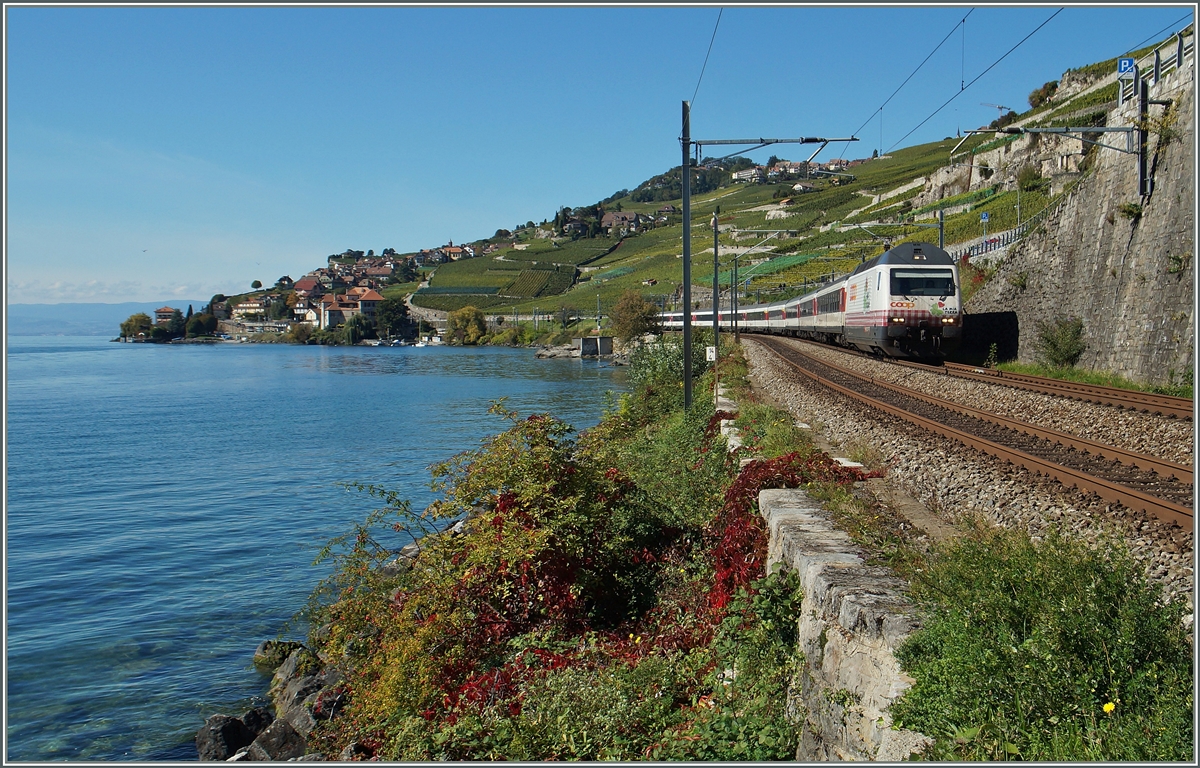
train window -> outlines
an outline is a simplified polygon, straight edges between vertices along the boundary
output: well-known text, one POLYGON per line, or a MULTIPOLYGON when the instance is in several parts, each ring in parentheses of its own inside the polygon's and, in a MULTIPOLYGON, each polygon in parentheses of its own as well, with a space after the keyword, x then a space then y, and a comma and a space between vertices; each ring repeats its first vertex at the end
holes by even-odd
POLYGON ((819 313, 829 313, 841 311, 841 301, 842 291, 834 291, 817 298, 817 308, 819 313))
POLYGON ((954 277, 952 270, 926 270, 894 269, 891 275, 891 294, 901 296, 950 296, 955 295, 954 277))

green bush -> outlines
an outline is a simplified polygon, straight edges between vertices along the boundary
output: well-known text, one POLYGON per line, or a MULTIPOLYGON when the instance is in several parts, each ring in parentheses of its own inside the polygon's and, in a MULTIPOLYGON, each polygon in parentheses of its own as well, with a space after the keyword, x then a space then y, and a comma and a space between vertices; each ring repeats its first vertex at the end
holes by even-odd
POLYGON ((1033 346, 1036 353, 1046 364, 1059 368, 1074 366, 1087 348, 1083 338, 1084 325, 1082 319, 1071 317, 1067 318, 1057 318, 1052 321, 1039 320, 1036 325, 1037 333, 1033 346))
POLYGON ((1022 533, 994 530, 976 533, 943 552, 914 583, 913 594, 923 609, 922 628, 904 643, 897 654, 916 684, 890 709, 897 723, 936 738, 926 757, 939 759, 1108 760, 1189 760, 1192 755, 1192 653, 1185 636, 1181 604, 1163 606, 1136 563, 1116 544, 1097 552, 1053 532, 1039 543, 1022 533))
MULTIPOLYGON (((638 347, 630 356, 629 381, 636 386, 660 386, 672 383, 682 385, 684 352, 682 334, 662 335, 653 342, 638 347)), ((705 347, 711 338, 711 330, 694 327, 692 337, 692 377, 699 377, 707 370, 708 364, 705 358, 705 347)))
POLYGON ((711 676, 712 692, 701 699, 696 718, 688 728, 652 755, 657 759, 700 761, 770 761, 795 759, 800 729, 787 717, 787 691, 805 659, 797 650, 797 618, 801 610, 802 592, 799 577, 791 571, 773 573, 740 590, 731 602, 728 613, 720 625, 712 646, 717 660, 711 676))

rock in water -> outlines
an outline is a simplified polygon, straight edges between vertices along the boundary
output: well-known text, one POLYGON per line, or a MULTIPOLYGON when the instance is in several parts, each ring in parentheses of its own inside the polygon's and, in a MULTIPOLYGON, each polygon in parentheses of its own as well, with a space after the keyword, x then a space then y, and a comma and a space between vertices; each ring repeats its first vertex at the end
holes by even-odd
POLYGON ((275 718, 269 709, 265 707, 257 707, 248 711, 242 716, 241 720, 251 735, 251 741, 255 738, 271 724, 275 718))
POLYGON ((217 714, 207 719, 204 726, 197 732, 195 740, 200 761, 222 761, 226 760, 251 743, 255 737, 240 719, 227 715, 217 714))
POLYGON ((295 651, 304 647, 302 643, 291 641, 268 640, 261 642, 254 654, 253 663, 258 667, 272 671, 276 669, 295 651))
POLYGON ((280 762, 303 756, 307 750, 306 740, 285 720, 277 719, 250 744, 249 758, 254 761, 280 762))

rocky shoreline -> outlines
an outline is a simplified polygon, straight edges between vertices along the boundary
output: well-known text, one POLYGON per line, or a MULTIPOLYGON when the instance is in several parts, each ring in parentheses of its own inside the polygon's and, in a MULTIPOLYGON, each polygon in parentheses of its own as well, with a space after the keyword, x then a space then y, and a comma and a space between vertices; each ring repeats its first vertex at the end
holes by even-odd
MULTIPOLYGON (((308 752, 307 738, 320 721, 335 718, 345 700, 344 673, 334 665, 323 663, 316 654, 299 642, 264 641, 255 652, 254 663, 259 669, 274 670, 269 694, 275 709, 274 714, 266 707, 253 708, 239 718, 220 713, 209 717, 196 735, 196 746, 200 761, 325 761, 324 755, 308 752)), ((348 753, 341 758, 348 760, 354 756, 348 753)))

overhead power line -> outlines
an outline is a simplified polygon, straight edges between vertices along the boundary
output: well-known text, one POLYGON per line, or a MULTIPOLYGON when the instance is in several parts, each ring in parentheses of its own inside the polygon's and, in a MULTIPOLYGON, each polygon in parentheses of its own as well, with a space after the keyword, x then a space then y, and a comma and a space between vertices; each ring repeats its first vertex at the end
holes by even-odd
POLYGON ((857 135, 899 92, 928 61, 946 42, 960 26, 965 24, 966 19, 970 16, 974 9, 971 9, 947 34, 943 39, 930 53, 880 106, 876 111, 872 113, 858 130, 854 131, 852 135, 857 135))
POLYGON ((1060 8, 1048 18, 989 66, 958 92, 951 97, 926 118, 886 150, 891 151, 940 112, 967 89, 980 79, 1012 53, 1064 10, 1060 8))
POLYGON ((1142 41, 1130 48, 1127 52, 1132 53, 1140 49, 1145 45, 1157 39, 1167 31, 1173 29, 1177 29, 1179 24, 1191 18, 1191 14, 1188 14, 1169 25, 1142 41))
POLYGON ((717 31, 721 17, 723 13, 723 8, 720 8, 718 16, 706 55, 693 97, 691 103, 694 104, 707 64, 707 63, 717 31))

